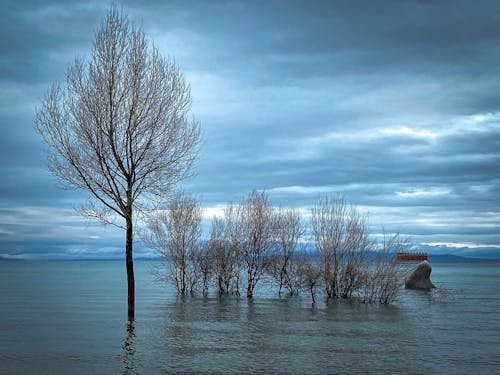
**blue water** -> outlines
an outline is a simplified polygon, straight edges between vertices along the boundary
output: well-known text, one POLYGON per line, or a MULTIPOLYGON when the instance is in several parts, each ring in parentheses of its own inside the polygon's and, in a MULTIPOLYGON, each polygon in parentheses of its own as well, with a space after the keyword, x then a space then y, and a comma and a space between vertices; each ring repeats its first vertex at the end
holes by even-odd
POLYGON ((500 263, 434 265, 432 279, 438 288, 429 292, 402 290, 396 302, 388 306, 365 305, 354 302, 321 300, 314 307, 307 295, 297 298, 278 298, 266 287, 260 288, 254 301, 234 297, 178 298, 171 287, 154 280, 151 270, 159 262, 136 262, 136 322, 131 326, 126 324, 126 288, 124 263, 115 261, 75 261, 71 262, 0 262, 0 374, 220 374, 354 374, 359 373, 428 374, 492 374, 500 372, 500 263))

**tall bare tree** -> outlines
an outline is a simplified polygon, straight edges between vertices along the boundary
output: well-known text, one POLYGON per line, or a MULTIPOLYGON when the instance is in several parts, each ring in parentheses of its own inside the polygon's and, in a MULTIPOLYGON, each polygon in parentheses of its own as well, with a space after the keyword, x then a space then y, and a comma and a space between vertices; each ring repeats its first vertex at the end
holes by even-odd
POLYGON ((171 189, 175 184, 187 177, 196 154, 199 137, 199 125, 188 117, 191 101, 190 89, 178 67, 172 60, 162 57, 157 49, 149 44, 142 30, 130 25, 125 15, 113 6, 94 36, 92 53, 89 62, 77 59, 68 67, 65 86, 53 85, 43 99, 36 116, 36 128, 50 148, 49 167, 52 173, 69 187, 78 188, 90 192, 89 204, 82 207, 81 213, 105 223, 114 224, 126 229, 126 244, 125 249, 128 286, 128 318, 133 321, 135 306, 135 290, 133 258, 134 217, 138 211, 149 209, 157 204, 171 189))

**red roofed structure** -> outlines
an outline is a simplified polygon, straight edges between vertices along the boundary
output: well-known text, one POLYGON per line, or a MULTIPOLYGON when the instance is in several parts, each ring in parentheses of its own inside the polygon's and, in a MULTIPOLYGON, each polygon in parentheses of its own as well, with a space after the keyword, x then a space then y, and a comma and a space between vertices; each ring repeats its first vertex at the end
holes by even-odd
POLYGON ((401 262, 406 262, 423 261, 428 260, 428 256, 427 253, 421 252, 400 252, 396 253, 396 261, 401 262))

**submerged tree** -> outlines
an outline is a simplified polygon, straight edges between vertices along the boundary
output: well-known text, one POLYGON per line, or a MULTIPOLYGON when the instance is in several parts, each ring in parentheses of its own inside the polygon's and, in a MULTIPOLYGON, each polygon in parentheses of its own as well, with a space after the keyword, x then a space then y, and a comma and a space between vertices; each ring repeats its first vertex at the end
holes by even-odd
POLYGON ((216 287, 219 294, 234 294, 239 295, 240 280, 241 272, 241 260, 240 256, 242 243, 241 206, 231 203, 225 208, 223 217, 214 217, 212 223, 210 238, 208 243, 208 247, 213 263, 213 276, 215 277, 216 287))
POLYGON ((273 244, 273 209, 268 200, 267 196, 264 192, 260 193, 253 191, 241 207, 241 231, 243 242, 240 255, 242 260, 243 266, 246 272, 247 290, 247 298, 253 297, 255 287, 273 261, 271 251, 273 244))
POLYGON ((293 209, 285 209, 281 208, 274 211, 273 230, 273 236, 275 247, 275 251, 269 269, 270 274, 279 285, 278 294, 280 295, 283 288, 287 290, 290 295, 293 295, 299 287, 300 281, 296 272, 295 261, 294 256, 304 231, 301 222, 301 217, 299 213, 293 209))
POLYGON ((183 295, 194 292, 200 275, 198 263, 202 248, 200 243, 201 231, 201 218, 202 216, 200 204, 192 197, 185 193, 181 193, 172 199, 167 206, 167 210, 158 212, 150 216, 148 224, 149 232, 142 236, 146 244, 151 248, 157 251, 168 260, 169 270, 168 276, 173 282, 179 294, 183 295))
POLYGON ((197 280, 201 280, 201 285, 202 291, 204 296, 208 295, 209 285, 214 273, 214 258, 208 243, 206 242, 199 245, 193 257, 193 265, 197 280))
POLYGON ((142 30, 130 25, 126 16, 113 7, 94 36, 92 55, 88 62, 77 59, 67 70, 65 86, 53 85, 44 98, 36 117, 36 128, 50 148, 49 167, 51 172, 69 187, 83 189, 90 193, 90 202, 79 211, 83 214, 107 224, 114 224, 126 230, 126 244, 125 248, 128 289, 128 318, 133 321, 135 306, 135 288, 133 258, 134 223, 137 213, 157 206, 174 185, 188 176, 192 164, 195 158, 199 139, 199 127, 197 123, 187 118, 191 103, 190 89, 177 65, 171 60, 161 56, 156 48, 150 46, 142 30))
POLYGON ((395 299, 403 278, 402 269, 396 258, 396 254, 407 249, 409 245, 408 240, 397 233, 391 236, 384 235, 374 260, 365 266, 363 288, 361 292, 362 302, 371 303, 377 302, 383 304, 391 303, 395 299))
POLYGON ((298 255, 295 264, 296 274, 298 277, 301 289, 305 289, 306 291, 310 293, 313 304, 316 302, 317 286, 319 284, 322 274, 322 267, 321 262, 314 260, 312 255, 304 252, 305 253, 298 255))
POLYGON ((368 236, 365 219, 355 207, 345 202, 343 198, 339 196, 332 198, 324 196, 317 199, 312 210, 311 223, 313 235, 316 247, 320 255, 325 291, 329 298, 350 297, 354 291, 359 289, 362 285, 365 260, 365 253, 369 245, 368 236))

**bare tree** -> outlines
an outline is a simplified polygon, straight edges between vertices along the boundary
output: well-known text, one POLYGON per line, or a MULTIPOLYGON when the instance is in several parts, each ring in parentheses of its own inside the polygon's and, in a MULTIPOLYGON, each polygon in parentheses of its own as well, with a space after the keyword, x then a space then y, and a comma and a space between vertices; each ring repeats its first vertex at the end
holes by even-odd
POLYGON ((225 294, 230 293, 239 295, 240 278, 241 274, 241 258, 240 256, 242 244, 241 206, 232 203, 225 207, 223 218, 214 217, 212 223, 211 234, 208 247, 209 247, 214 264, 214 274, 219 294, 225 294))
POLYGON ((186 193, 180 193, 168 203, 167 210, 158 212, 150 216, 148 222, 148 226, 149 232, 142 235, 144 242, 151 248, 157 251, 167 259, 169 267, 169 276, 176 288, 179 294, 184 295, 195 290, 198 277, 196 266, 196 259, 200 248, 201 226, 201 208, 199 204, 193 197, 186 193))
POLYGON ((284 286, 291 296, 296 292, 299 283, 293 262, 294 262, 294 256, 304 231, 301 222, 301 217, 299 213, 292 209, 281 209, 275 209, 273 224, 273 234, 275 246, 275 253, 269 270, 271 275, 279 286, 278 294, 280 295, 284 286))
POLYGON ((396 259, 396 253, 403 251, 409 246, 408 239, 402 238, 399 234, 395 234, 389 237, 384 234, 383 240, 379 247, 374 261, 367 265, 364 278, 362 293, 362 301, 368 303, 378 302, 384 304, 391 303, 395 298, 400 287, 401 281, 403 278, 400 266, 396 259))
POLYGON ((201 286, 203 295, 208 295, 209 285, 212 277, 214 273, 214 266, 215 268, 214 258, 210 248, 210 243, 205 242, 205 243, 199 245, 193 255, 193 260, 194 268, 197 280, 201 278, 201 286))
POLYGON ((310 293, 313 304, 316 302, 317 286, 319 284, 323 271, 321 266, 321 262, 316 261, 312 258, 311 254, 304 253, 297 257, 296 262, 296 272, 299 278, 300 286, 301 289, 306 289, 310 293))
POLYGON ((216 284, 219 294, 229 293, 229 287, 232 277, 232 270, 229 268, 231 264, 229 260, 229 246, 225 236, 225 223, 223 219, 214 216, 212 220, 210 238, 208 244, 208 248, 214 260, 214 276, 216 280, 216 284))
POLYGON ((78 59, 67 69, 66 86, 53 85, 44 98, 36 116, 36 128, 50 148, 49 167, 52 173, 67 186, 88 191, 91 197, 89 204, 81 208, 81 213, 105 223, 118 225, 126 230, 126 244, 125 249, 128 286, 128 318, 133 321, 135 305, 135 287, 133 261, 134 218, 137 211, 149 209, 157 204, 171 189, 175 184, 187 177, 196 154, 199 137, 199 125, 187 118, 191 103, 190 89, 177 65, 171 60, 161 56, 156 48, 149 45, 142 30, 130 25, 126 16, 113 7, 109 11, 105 20, 95 34, 90 61, 86 62, 78 59))
POLYGON ((371 243, 367 229, 366 218, 359 213, 354 207, 350 206, 348 211, 348 215, 346 218, 344 239, 341 250, 340 282, 337 283, 339 291, 338 294, 343 298, 348 298, 352 296, 354 292, 361 288, 363 281, 363 271, 367 262, 366 253, 371 243))
POLYGON ((346 203, 342 197, 338 196, 331 198, 327 196, 318 197, 313 208, 311 221, 314 240, 320 255, 326 294, 330 298, 342 297, 346 298, 351 296, 353 292, 361 286, 363 265, 365 252, 369 244, 365 218, 351 205, 346 203))
POLYGON ((252 298, 255 287, 272 261, 271 254, 271 250, 273 238, 273 210, 268 201, 267 195, 264 192, 260 193, 254 190, 243 204, 241 217, 242 223, 242 234, 243 244, 241 248, 241 256, 246 273, 247 279, 247 298, 252 298))

